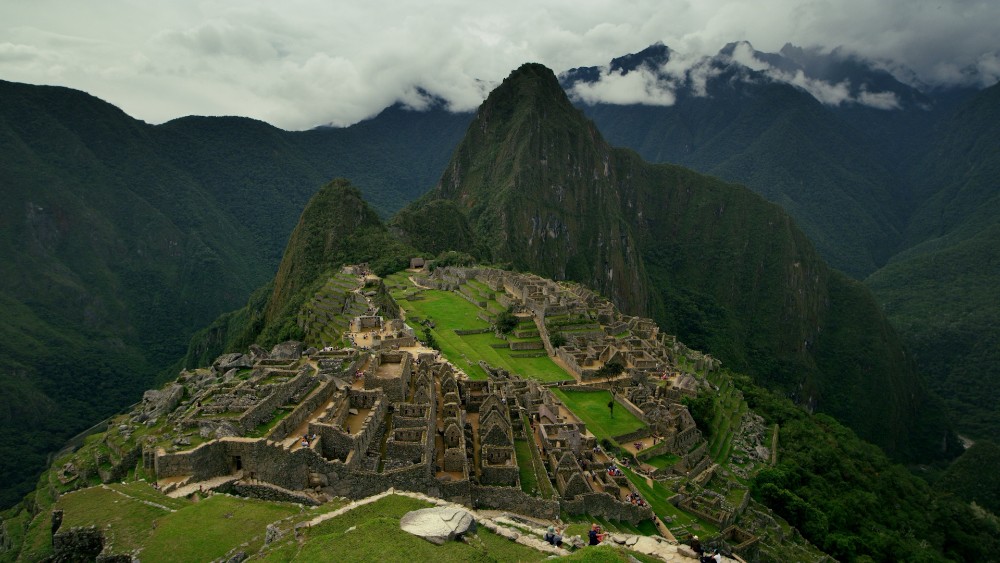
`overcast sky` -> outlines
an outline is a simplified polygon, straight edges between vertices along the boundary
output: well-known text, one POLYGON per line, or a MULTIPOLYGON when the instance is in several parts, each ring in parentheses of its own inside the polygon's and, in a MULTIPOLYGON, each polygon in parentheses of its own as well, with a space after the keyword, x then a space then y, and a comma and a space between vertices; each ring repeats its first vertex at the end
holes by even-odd
POLYGON ((867 57, 895 61, 912 69, 923 82, 938 84, 962 80, 963 70, 978 69, 981 82, 995 81, 1000 74, 1000 1, 846 0, 761 0, 745 2, 722 0, 610 0, 396 1, 286 0, 279 2, 196 0, 0 0, 0 79, 75 87, 93 94, 146 121, 158 123, 189 114, 251 116, 287 129, 305 129, 324 123, 346 125, 372 115, 396 101, 417 103, 416 86, 449 100, 455 109, 474 109, 494 85, 523 62, 541 62, 558 73, 573 67, 606 65, 611 58, 639 50, 659 41, 690 56, 715 53, 728 41, 749 40, 757 50, 775 52, 787 41, 802 47, 845 48, 867 57))

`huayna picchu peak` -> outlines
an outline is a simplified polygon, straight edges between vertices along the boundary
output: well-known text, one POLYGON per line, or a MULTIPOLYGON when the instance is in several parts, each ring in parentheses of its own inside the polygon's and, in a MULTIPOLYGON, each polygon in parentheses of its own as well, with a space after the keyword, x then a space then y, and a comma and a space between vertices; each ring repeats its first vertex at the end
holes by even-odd
POLYGON ((942 419, 925 416, 934 409, 893 331, 865 287, 828 268, 786 212, 739 185, 729 184, 676 166, 643 162, 634 152, 609 146, 594 125, 572 106, 551 70, 531 63, 514 71, 482 104, 436 187, 405 211, 407 222, 394 224, 405 241, 427 240, 436 223, 419 219, 420 210, 436 200, 449 200, 464 214, 478 240, 469 247, 489 250, 484 259, 547 276, 581 282, 601 292, 626 312, 650 316, 689 342, 812 408, 831 413, 870 440, 904 457, 949 438, 942 419))

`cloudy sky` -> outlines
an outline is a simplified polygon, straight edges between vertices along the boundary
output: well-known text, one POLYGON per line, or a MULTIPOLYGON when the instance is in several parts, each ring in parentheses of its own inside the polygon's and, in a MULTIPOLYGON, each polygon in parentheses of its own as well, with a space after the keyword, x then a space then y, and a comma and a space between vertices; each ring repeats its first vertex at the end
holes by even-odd
POLYGON ((398 100, 419 105, 418 88, 448 99, 455 109, 473 109, 496 83, 525 61, 541 62, 559 73, 573 67, 606 65, 611 58, 639 50, 660 41, 690 57, 713 53, 730 41, 749 40, 758 51, 777 51, 786 41, 804 47, 843 47, 862 56, 908 66, 923 83, 940 84, 975 78, 981 85, 1000 78, 1000 3, 995 0, 762 0, 743 2, 724 0, 624 0, 384 1, 300 0, 268 1, 175 0, 156 2, 145 0, 0 0, 0 79, 83 89, 124 109, 130 115, 155 124, 188 114, 252 116, 286 129, 303 129, 324 123, 346 125, 372 115, 398 100))

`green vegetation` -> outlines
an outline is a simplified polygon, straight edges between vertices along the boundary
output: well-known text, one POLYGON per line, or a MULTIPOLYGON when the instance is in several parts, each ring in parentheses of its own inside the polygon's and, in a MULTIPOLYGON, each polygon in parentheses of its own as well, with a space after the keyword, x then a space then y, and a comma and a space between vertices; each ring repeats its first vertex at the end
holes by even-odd
POLYGON ((562 402, 587 425, 587 427, 599 440, 608 439, 638 430, 644 426, 643 422, 625 408, 619 408, 616 416, 612 417, 607 404, 613 400, 610 391, 572 391, 553 388, 553 391, 562 402))
POLYGON ((685 537, 689 533, 693 533, 705 535, 716 533, 720 530, 714 525, 682 511, 671 504, 668 499, 675 494, 656 480, 648 480, 628 468, 621 468, 628 479, 661 520, 668 522, 667 527, 674 533, 681 537, 685 537))
POLYGON ((421 298, 417 300, 407 300, 403 297, 408 290, 396 289, 395 293, 408 318, 416 318, 433 323, 433 328, 426 329, 447 359, 461 368, 473 379, 486 379, 486 372, 477 364, 480 358, 493 367, 500 367, 527 378, 547 382, 569 380, 573 378, 545 355, 529 358, 513 356, 509 348, 495 348, 494 345, 506 345, 506 341, 498 339, 491 331, 479 334, 459 335, 456 330, 488 329, 490 324, 478 317, 483 310, 455 293, 436 290, 424 290, 419 293, 421 298))
POLYGON ((1000 526, 993 520, 973 511, 969 505, 950 496, 941 494, 899 465, 895 465, 877 448, 859 439, 854 433, 826 415, 809 415, 787 400, 750 383, 745 377, 734 377, 734 381, 754 411, 781 427, 778 464, 759 473, 751 484, 754 497, 771 507, 818 547, 838 559, 854 559, 866 556, 876 560, 957 560, 970 561, 988 559, 1000 548, 1000 526))
POLYGON ((511 310, 507 309, 496 316, 494 321, 498 331, 502 334, 510 334, 518 324, 518 320, 511 310))
POLYGON ((168 515, 160 520, 148 539, 144 552, 150 560, 157 559, 165 561, 208 561, 222 556, 244 542, 249 542, 246 551, 253 552, 263 546, 264 532, 267 524, 299 512, 302 508, 289 504, 273 503, 216 495, 212 495, 184 510, 168 515))
POLYGON ((681 459, 677 455, 671 454, 662 454, 645 460, 642 462, 659 469, 663 469, 672 466, 681 459))
POLYGON ((988 479, 1000 465, 1000 448, 994 442, 982 441, 974 444, 949 466, 945 472, 934 482, 936 489, 953 493, 958 497, 966 501, 975 503, 995 514, 1000 514, 1000 483, 995 479, 988 479))
MULTIPOLYGON (((210 496, 195 503, 168 498, 142 482, 110 487, 94 487, 63 495, 54 506, 64 511, 63 527, 96 525, 104 534, 111 553, 127 553, 140 550, 145 561, 206 561, 220 557, 244 542, 248 542, 247 551, 255 551, 263 545, 264 530, 268 523, 302 512, 300 506, 284 503, 271 503, 219 495, 210 496)), ((30 538, 21 554, 23 560, 36 560, 51 553, 49 521, 46 511, 34 520, 28 533, 30 538)))
POLYGON ((520 484, 523 491, 530 494, 534 494, 538 489, 538 479, 537 479, 532 458, 531 447, 527 440, 521 439, 516 439, 514 445, 516 460, 518 465, 520 484))

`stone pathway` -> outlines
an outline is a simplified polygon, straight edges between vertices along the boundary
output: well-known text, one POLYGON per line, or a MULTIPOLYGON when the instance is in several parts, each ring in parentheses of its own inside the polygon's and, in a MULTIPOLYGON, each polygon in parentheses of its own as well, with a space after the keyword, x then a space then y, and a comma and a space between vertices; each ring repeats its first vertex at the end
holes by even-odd
POLYGON ((235 474, 221 476, 202 481, 190 483, 166 493, 168 497, 177 498, 183 498, 200 491, 209 491, 213 489, 242 478, 242 471, 235 474))
MULTIPOLYGON (((467 507, 418 493, 390 489, 385 492, 353 502, 334 511, 320 515, 307 522, 299 523, 296 528, 315 526, 325 521, 342 515, 354 509, 374 502, 393 494, 412 498, 428 502, 440 507, 454 507, 473 514, 477 524, 496 534, 526 546, 557 556, 569 555, 570 551, 549 544, 543 540, 545 529, 540 525, 536 528, 525 523, 508 518, 506 513, 491 510, 477 511, 467 507)), ((689 556, 690 551, 687 547, 661 537, 623 534, 610 534, 606 541, 638 552, 672 562, 698 562, 697 558, 689 556)), ((724 558, 723 561, 736 561, 724 558)))

